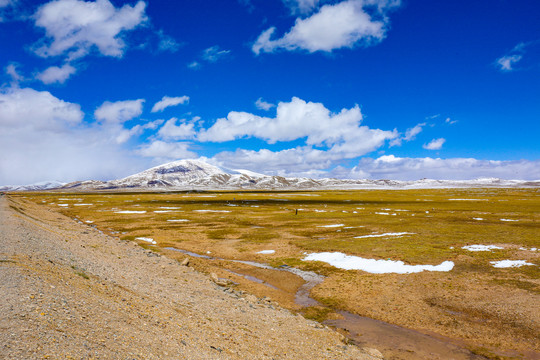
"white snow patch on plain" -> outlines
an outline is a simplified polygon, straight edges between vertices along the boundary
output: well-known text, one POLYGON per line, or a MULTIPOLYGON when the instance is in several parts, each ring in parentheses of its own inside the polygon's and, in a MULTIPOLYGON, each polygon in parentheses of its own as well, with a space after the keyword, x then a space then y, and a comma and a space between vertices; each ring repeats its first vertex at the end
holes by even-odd
POLYGON ((117 211, 114 213, 123 214, 139 214, 146 213, 146 211, 138 211, 128 210, 124 210, 122 211, 117 211))
POLYGON ((75 204, 72 205, 76 206, 90 206, 94 204, 91 203, 79 203, 75 204))
POLYGON ((507 268, 514 267, 529 266, 533 266, 536 264, 529 263, 524 260, 503 260, 501 261, 491 261, 490 263, 496 268, 507 268))
POLYGON ((226 210, 194 210, 192 211, 199 212, 206 212, 223 213, 229 213, 232 211, 226 210))
POLYGON ((503 218, 501 219, 500 220, 500 221, 511 222, 516 222, 520 220, 511 219, 507 219, 503 218))
POLYGON ((152 212, 157 213, 162 213, 183 212, 182 210, 155 210, 152 212))
POLYGON ((275 252, 275 250, 264 250, 257 252, 257 254, 274 254, 275 252))
POLYGON ((67 207, 70 205, 66 204, 57 204, 58 206, 63 207, 67 207))
POLYGON ((343 224, 334 224, 330 225, 326 225, 318 226, 316 227, 329 228, 342 227, 345 225, 343 224))
POLYGON ((375 234, 360 236, 354 237, 357 238, 369 238, 378 237, 395 236, 400 237, 406 235, 412 235, 416 233, 402 232, 398 232, 400 233, 391 233, 375 234))
POLYGON ((84 221, 89 224, 95 223, 93 222, 95 221, 88 220, 84 221))
POLYGON ((171 222, 187 222, 190 220, 186 219, 169 219, 166 221, 171 222))
POLYGON ((490 251, 494 249, 504 249, 504 248, 494 245, 466 245, 468 246, 463 246, 462 249, 466 249, 467 250, 476 252, 477 251, 490 251))
POLYGON ((520 247, 519 250, 532 251, 537 251, 538 249, 534 247, 529 249, 522 247, 520 247))
POLYGON ((482 218, 473 218, 473 220, 481 221, 485 220, 482 218))
POLYGON ((325 262, 335 267, 348 270, 360 270, 375 274, 396 273, 402 274, 411 273, 416 273, 424 271, 449 271, 453 269, 454 265, 453 261, 445 261, 438 265, 406 265, 403 261, 383 260, 369 259, 348 255, 338 252, 325 252, 321 253, 315 253, 309 254, 302 260, 307 261, 320 261, 325 262))
POLYGON ((489 201, 489 199, 465 199, 458 198, 454 199, 447 199, 450 201, 489 201))
POLYGON ((156 241, 155 242, 152 238, 142 237, 138 237, 134 239, 137 240, 148 242, 152 244, 157 244, 156 241))
POLYGON ((385 212, 375 212, 375 214, 382 215, 391 215, 389 213, 385 212))

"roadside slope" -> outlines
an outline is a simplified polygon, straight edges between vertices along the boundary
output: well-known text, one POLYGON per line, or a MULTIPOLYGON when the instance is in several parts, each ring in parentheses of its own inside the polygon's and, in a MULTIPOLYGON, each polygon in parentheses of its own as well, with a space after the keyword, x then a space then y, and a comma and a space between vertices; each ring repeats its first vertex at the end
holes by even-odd
POLYGON ((15 203, 5 197, 0 197, 0 292, 4 298, 0 305, 0 358, 20 359, 49 357, 53 358, 168 359, 369 359, 373 358, 354 346, 344 345, 339 334, 285 310, 257 301, 253 297, 224 291, 205 276, 172 260, 145 250, 133 243, 117 240, 59 214, 41 210, 29 203, 15 203))

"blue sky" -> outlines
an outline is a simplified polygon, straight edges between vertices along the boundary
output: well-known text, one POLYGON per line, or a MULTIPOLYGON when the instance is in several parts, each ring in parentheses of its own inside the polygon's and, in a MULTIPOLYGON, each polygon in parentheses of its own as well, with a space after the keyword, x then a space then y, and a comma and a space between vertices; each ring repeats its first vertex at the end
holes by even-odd
POLYGON ((384 0, 224 0, 160 1, 0 0, 0 185, 55 180, 64 181, 119 178, 168 161, 199 157, 216 165, 287 176, 412 179, 428 178, 453 179, 496 177, 511 179, 540 179, 540 22, 540 2, 533 0, 426 1, 384 0))

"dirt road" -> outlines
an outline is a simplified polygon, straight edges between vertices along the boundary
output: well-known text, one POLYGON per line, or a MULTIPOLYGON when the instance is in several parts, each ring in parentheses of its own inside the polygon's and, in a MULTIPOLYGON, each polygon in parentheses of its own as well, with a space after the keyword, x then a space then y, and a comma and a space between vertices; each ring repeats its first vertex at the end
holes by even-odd
POLYGON ((14 203, 5 195, 0 200, 0 312, 0 358, 11 359, 65 358, 81 359, 96 358, 121 359, 375 359, 363 350, 343 342, 342 336, 331 330, 261 299, 213 284, 209 277, 166 257, 155 254, 132 243, 118 240, 56 213, 39 209, 31 204, 14 203))

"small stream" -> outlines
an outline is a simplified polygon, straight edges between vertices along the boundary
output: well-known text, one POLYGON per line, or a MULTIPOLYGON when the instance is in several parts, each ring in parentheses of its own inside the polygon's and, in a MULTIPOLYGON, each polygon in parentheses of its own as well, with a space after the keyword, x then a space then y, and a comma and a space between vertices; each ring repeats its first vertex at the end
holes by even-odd
MULTIPOLYGON (((435 360, 439 359, 468 360, 485 360, 487 358, 474 354, 455 341, 440 336, 436 337, 381 321, 338 310, 337 313, 341 315, 342 319, 324 321, 323 324, 345 330, 352 341, 360 346, 375 348, 382 352, 387 359, 426 359, 435 360)), ((183 253, 190 256, 211 260, 227 261, 244 264, 264 269, 278 271, 286 271, 301 277, 305 282, 297 291, 295 295, 295 302, 303 307, 316 306, 325 306, 309 296, 311 289, 323 282, 324 276, 309 271, 305 271, 292 267, 286 266, 275 268, 269 265, 252 261, 232 260, 208 256, 172 247, 167 247, 164 249, 183 253)), ((276 289, 276 287, 256 277, 228 270, 232 273, 243 277, 251 281, 276 289)))

